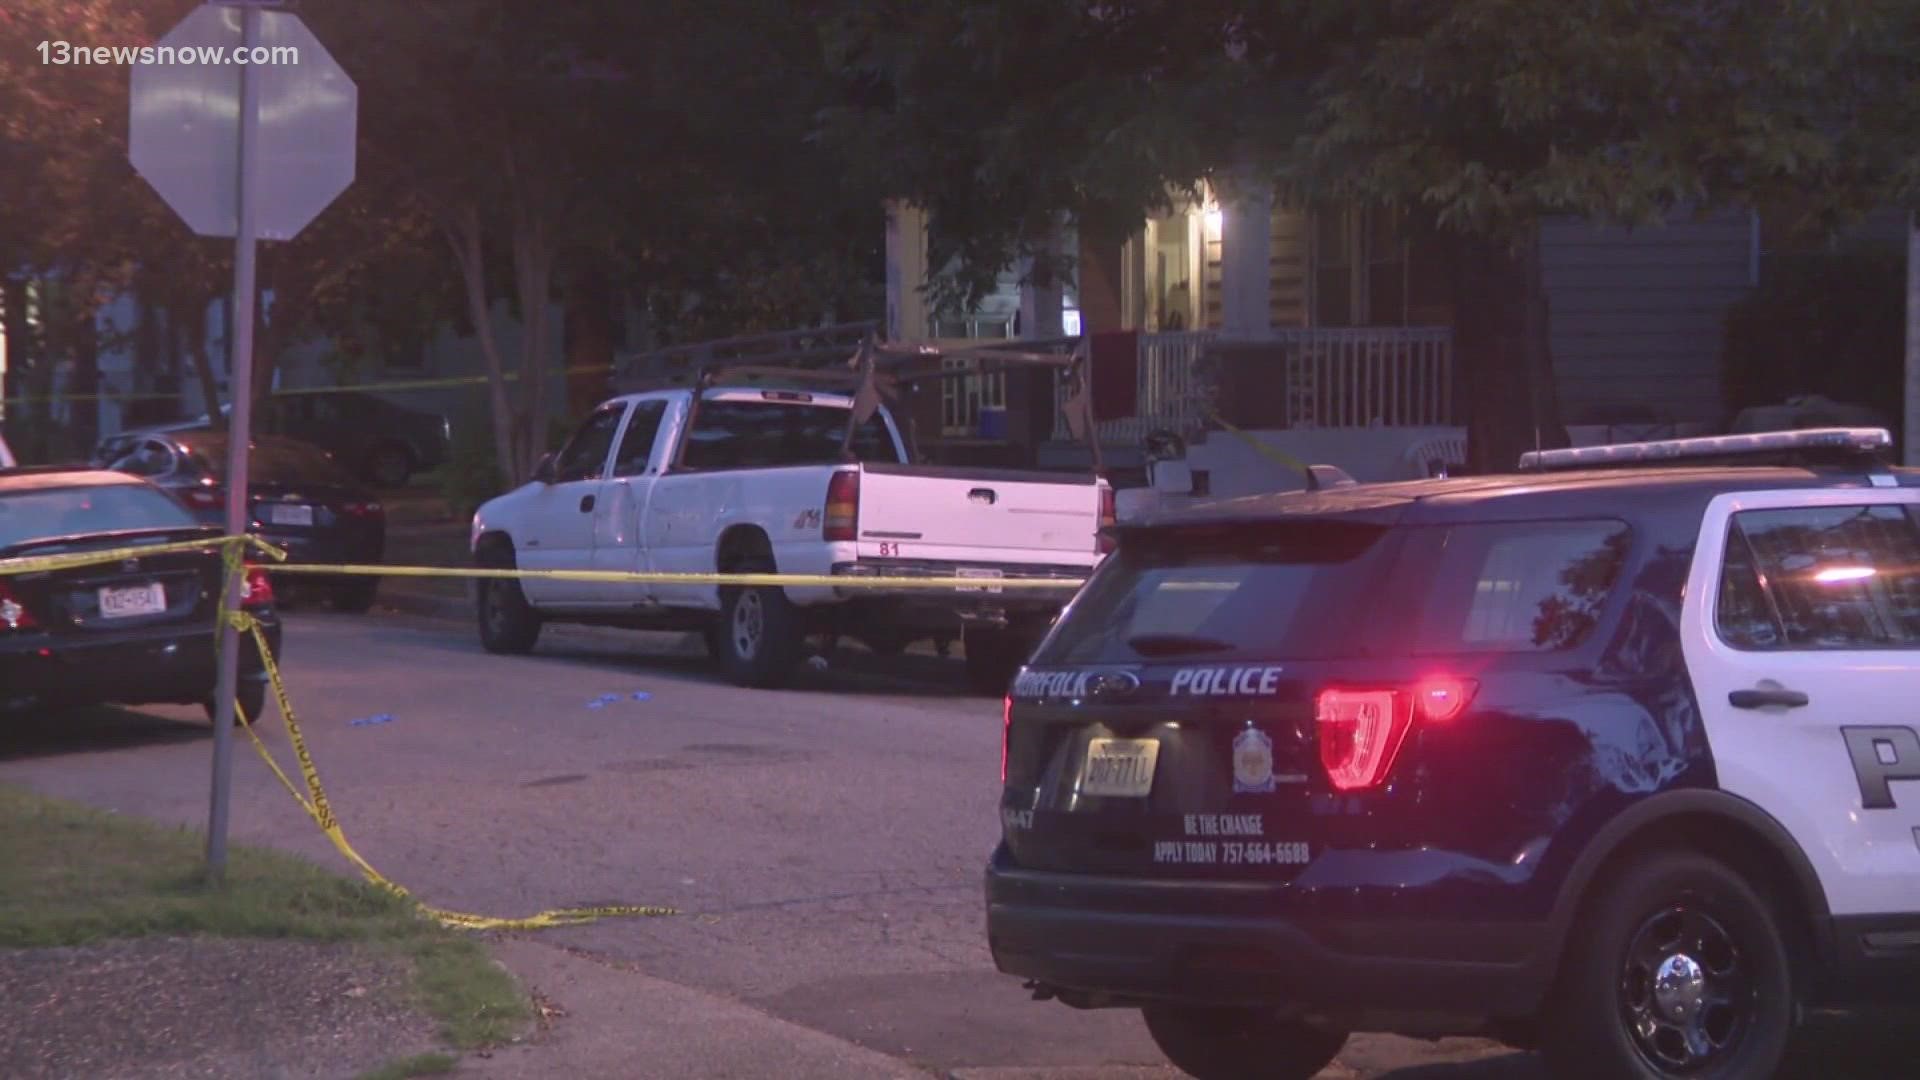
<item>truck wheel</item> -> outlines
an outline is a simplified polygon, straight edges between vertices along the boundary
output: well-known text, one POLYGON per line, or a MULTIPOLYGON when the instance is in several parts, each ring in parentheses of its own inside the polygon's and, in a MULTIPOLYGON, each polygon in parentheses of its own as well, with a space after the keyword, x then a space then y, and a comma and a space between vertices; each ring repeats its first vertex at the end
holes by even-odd
POLYGON ((1747 880, 1724 863, 1696 851, 1658 851, 1629 866, 1595 899, 1570 947, 1543 1030, 1541 1049, 1551 1076, 1648 1080, 1681 1076, 1713 1080, 1774 1075, 1782 1065, 1795 1012, 1791 955, 1775 911, 1747 880))
POLYGON ((969 629, 963 634, 963 648, 968 684, 974 692, 989 696, 1003 696, 1026 658, 1030 641, 1016 631, 1001 629, 969 629))
MULTIPOLYGON (((784 684, 800 660, 804 638, 801 618, 780 587, 755 587, 723 588, 720 630, 721 664, 730 680, 742 687, 773 688, 784 684)), ((772 568, 756 567, 739 569, 743 573, 769 573, 772 568)))
POLYGON ((538 614, 527 601, 517 579, 481 579, 478 583, 478 618, 481 642, 488 652, 499 654, 525 654, 532 650, 540 634, 542 622, 538 614))
POLYGON ((1326 1030, 1254 1010, 1213 1009, 1152 1006, 1142 1011, 1151 1038, 1174 1066, 1200 1080, 1310 1080, 1335 1059, 1347 1041, 1347 1032, 1326 1030))

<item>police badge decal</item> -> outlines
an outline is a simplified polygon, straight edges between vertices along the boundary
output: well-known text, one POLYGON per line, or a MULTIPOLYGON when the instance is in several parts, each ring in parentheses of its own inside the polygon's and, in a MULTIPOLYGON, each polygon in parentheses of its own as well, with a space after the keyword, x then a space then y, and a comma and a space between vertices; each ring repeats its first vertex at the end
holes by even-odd
POLYGON ((1232 746, 1233 772, 1233 792, 1238 793, 1268 793, 1275 790, 1275 778, 1273 772, 1273 746, 1271 738, 1253 726, 1249 720, 1246 728, 1235 737, 1232 746))

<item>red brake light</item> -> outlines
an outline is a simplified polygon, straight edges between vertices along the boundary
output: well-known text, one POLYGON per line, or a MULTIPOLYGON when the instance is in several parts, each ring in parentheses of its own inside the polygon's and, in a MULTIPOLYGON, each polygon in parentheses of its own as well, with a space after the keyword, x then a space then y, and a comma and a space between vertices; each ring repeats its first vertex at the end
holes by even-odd
POLYGON ((1474 696, 1478 685, 1472 681, 1448 676, 1432 676, 1420 682, 1414 691, 1417 710, 1422 719, 1445 724, 1461 714, 1474 696))
POLYGON ((1326 689, 1318 697, 1316 707, 1316 729, 1322 763, 1335 789, 1349 791, 1372 787, 1384 780, 1411 725, 1411 700, 1407 695, 1391 690, 1326 689))
POLYGON ((248 608, 258 607, 270 604, 274 601, 274 595, 267 569, 256 566, 248 566, 243 579, 243 589, 241 599, 241 607, 248 608))
POLYGON ((1096 540, 1096 552, 1103 554, 1112 553, 1116 548, 1116 541, 1107 531, 1117 524, 1117 513, 1115 491, 1109 486, 1102 485, 1099 490, 1099 518, 1098 525, 1099 533, 1096 540))
POLYGON ((1010 694, 1003 699, 1003 728, 1001 774, 1001 781, 1004 787, 1007 780, 1008 768, 1012 698, 1010 694))
POLYGON ((823 540, 849 542, 857 540, 857 529, 859 494, 859 472, 848 470, 834 473, 829 482, 823 517, 823 540))
POLYGON ((1431 676, 1410 689, 1326 689, 1317 697, 1316 728, 1322 763, 1334 788, 1345 792, 1378 786, 1389 774, 1400 749, 1416 718, 1433 723, 1448 723, 1462 714, 1478 689, 1475 681, 1447 676, 1431 676))
POLYGON ((349 502, 342 505, 343 512, 351 516, 360 517, 372 517, 381 515, 383 511, 383 505, 377 501, 368 501, 364 502, 349 502))
POLYGON ((5 580, 0 580, 0 632, 6 632, 36 629, 39 625, 38 621, 29 609, 19 600, 5 580))

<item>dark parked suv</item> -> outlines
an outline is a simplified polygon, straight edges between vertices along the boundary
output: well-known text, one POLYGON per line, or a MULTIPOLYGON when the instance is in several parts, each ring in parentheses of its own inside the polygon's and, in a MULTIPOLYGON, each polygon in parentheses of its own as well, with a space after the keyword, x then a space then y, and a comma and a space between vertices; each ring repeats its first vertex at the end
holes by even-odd
POLYGON ((1075 1007, 1141 1007, 1151 1034, 1175 1063, 1197 1077, 1310 1078, 1332 1061, 1352 1030, 1491 1035, 1545 1052, 1552 1077, 1768 1077, 1778 1066, 1801 1007, 1920 1000, 1920 473, 1885 465, 1885 431, 1824 430, 1528 454, 1524 473, 1318 490, 1229 501, 1119 529, 1119 544, 1040 645, 1006 701, 1002 829, 986 878, 989 943, 998 968, 1075 1007))

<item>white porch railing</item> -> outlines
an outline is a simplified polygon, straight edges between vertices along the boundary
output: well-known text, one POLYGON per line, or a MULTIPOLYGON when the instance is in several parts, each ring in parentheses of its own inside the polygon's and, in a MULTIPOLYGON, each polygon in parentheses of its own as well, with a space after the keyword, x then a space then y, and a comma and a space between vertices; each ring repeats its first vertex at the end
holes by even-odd
MULTIPOLYGON (((1406 427, 1443 426, 1453 422, 1452 333, 1448 327, 1276 329, 1263 336, 1226 339, 1212 331, 1140 334, 1136 416, 1104 420, 1097 426, 1103 442, 1133 443, 1155 428, 1186 433, 1206 426, 1211 381, 1200 368, 1214 344, 1271 348, 1279 354, 1270 392, 1285 396, 1288 427, 1406 427)), ((1070 438, 1063 419, 1056 419, 1055 439, 1070 438)), ((1063 385, 1056 387, 1056 418, 1067 396, 1063 385)))

